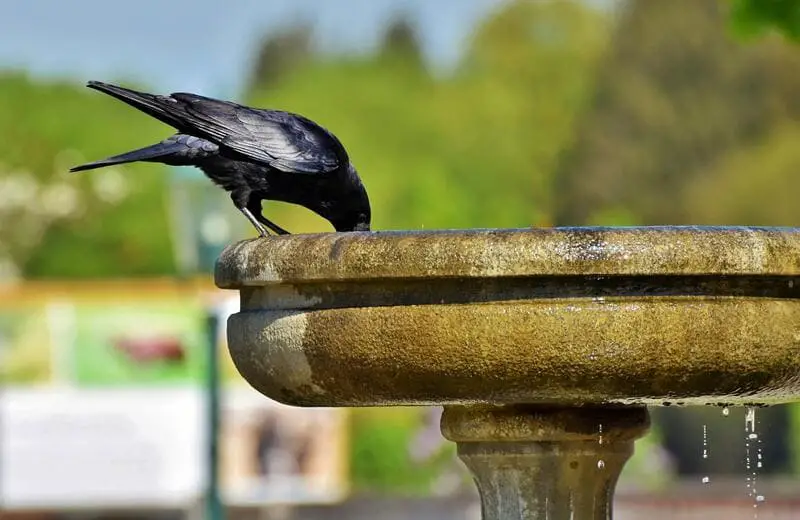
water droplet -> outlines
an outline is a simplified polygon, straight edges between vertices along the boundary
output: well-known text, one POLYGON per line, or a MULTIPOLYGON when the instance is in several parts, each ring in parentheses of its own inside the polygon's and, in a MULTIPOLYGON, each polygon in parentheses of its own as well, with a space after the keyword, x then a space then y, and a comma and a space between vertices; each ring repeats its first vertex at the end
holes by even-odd
POLYGON ((763 502, 765 501, 765 497, 762 495, 757 495, 756 497, 756 501, 759 502, 763 502))
POLYGON ((729 416, 730 412, 729 408, 727 407, 723 407, 722 411, 722 415, 726 417, 729 416))
POLYGON ((708 444, 707 425, 703 423, 703 450, 702 455, 703 459, 708 459, 708 444))
POLYGON ((702 476, 702 483, 704 484, 708 484, 710 482, 710 478, 708 476, 704 476, 703 478, 702 476))
POLYGON ((599 432, 598 441, 599 445, 602 445, 603 443, 603 426, 601 422, 599 425, 599 432))
POLYGON ((794 282, 793 280, 789 280, 788 282, 788 286, 789 288, 793 288, 794 286, 794 282))
POLYGON ((755 431, 755 411, 756 411, 755 407, 746 407, 745 423, 745 427, 746 431, 753 432, 755 431))
POLYGON ((758 435, 756 433, 752 433, 748 435, 748 437, 750 440, 754 440, 758 438, 758 435))
POLYGON ((598 460, 597 464, 597 468, 603 470, 605 466, 605 462, 602 460, 598 460))

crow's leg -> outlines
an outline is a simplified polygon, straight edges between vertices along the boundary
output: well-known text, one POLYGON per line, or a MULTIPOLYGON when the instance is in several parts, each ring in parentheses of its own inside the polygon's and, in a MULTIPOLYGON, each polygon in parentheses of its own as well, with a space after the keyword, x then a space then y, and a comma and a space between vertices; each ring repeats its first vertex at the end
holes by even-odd
POLYGON ((235 206, 251 223, 256 229, 261 237, 269 235, 267 231, 264 227, 253 214, 248 207, 248 203, 250 199, 250 192, 246 190, 239 190, 231 192, 231 198, 235 206))
POLYGON ((275 233, 279 235, 288 235, 290 233, 263 216, 262 212, 261 201, 262 199, 251 193, 248 203, 246 207, 254 216, 258 222, 266 226, 275 233))

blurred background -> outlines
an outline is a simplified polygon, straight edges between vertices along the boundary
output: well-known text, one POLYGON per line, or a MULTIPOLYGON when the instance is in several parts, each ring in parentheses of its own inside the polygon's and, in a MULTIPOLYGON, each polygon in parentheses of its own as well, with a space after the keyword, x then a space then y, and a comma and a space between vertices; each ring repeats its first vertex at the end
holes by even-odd
MULTIPOLYGON (((236 295, 213 288, 213 262, 225 244, 253 235, 250 225, 197 169, 128 165, 71 176, 68 167, 153 143, 172 130, 121 103, 83 87, 88 79, 118 82, 152 92, 186 91, 304 114, 334 132, 345 144, 371 195, 374 229, 691 224, 797 226, 800 222, 800 46, 792 42, 800 25, 799 2, 712 0, 349 0, 138 1, 134 3, 32 0, 4 4, 0 21, 0 383, 0 503, 4 519, 207 518, 310 518, 478 518, 475 491, 465 471, 438 434, 438 409, 294 410, 251 392, 226 356, 224 320, 239 308, 236 295)), ((760 518, 800 518, 800 413, 795 405, 757 410, 760 444, 745 446, 743 410, 673 407, 653 410, 654 427, 624 471, 617 494, 617 518, 752 518, 756 485, 760 518), (746 468, 746 454, 763 462, 755 478, 746 468)), ((292 232, 331 231, 330 225, 304 208, 265 202, 265 214, 292 232)))

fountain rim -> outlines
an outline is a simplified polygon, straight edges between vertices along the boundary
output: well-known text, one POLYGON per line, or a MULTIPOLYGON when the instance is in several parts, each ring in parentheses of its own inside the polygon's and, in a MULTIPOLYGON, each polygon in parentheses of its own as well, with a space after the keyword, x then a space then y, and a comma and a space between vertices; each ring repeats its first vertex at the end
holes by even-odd
POLYGON ((455 229, 301 234, 263 237, 241 241, 225 248, 215 265, 215 283, 223 289, 298 283, 459 278, 492 278, 546 276, 741 276, 800 276, 800 228, 749 226, 639 226, 623 227, 589 226, 580 227, 455 229))

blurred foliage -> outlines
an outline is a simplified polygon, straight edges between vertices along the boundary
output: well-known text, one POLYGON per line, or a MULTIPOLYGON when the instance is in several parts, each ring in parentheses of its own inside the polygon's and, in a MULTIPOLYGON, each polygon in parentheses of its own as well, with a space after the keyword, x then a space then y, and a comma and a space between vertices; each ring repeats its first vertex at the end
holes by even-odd
POLYGON ((135 166, 71 176, 68 168, 89 158, 94 159, 136 147, 167 135, 168 131, 156 122, 119 103, 114 103, 78 85, 59 83, 44 84, 35 82, 22 73, 0 72, 0 134, 7 146, 0 147, 0 179, 4 198, 0 207, 0 259, 28 277, 99 277, 125 274, 134 276, 171 273, 174 269, 165 202, 165 169, 151 166, 135 166))
POLYGON ((422 408, 357 408, 352 410, 350 415, 351 427, 351 470, 352 484, 358 491, 379 492, 390 490, 411 495, 425 494, 429 492, 432 484, 442 467, 453 454, 453 450, 448 450, 444 457, 435 457, 431 460, 420 464, 412 460, 409 450, 412 439, 422 424, 422 408))
POLYGON ((774 29, 791 40, 796 42, 800 41, 800 3, 796 0, 732 0, 731 17, 734 27, 739 33, 750 37, 762 35, 770 29, 774 29))
MULTIPOLYGON (((726 189, 733 171, 717 173, 713 186, 707 179, 713 165, 728 155, 766 138, 780 125, 797 120, 800 110, 796 93, 800 83, 800 52, 774 38, 747 45, 733 40, 724 28, 724 4, 716 0, 640 0, 625 4, 609 50, 601 65, 597 86, 589 109, 583 114, 577 130, 578 140, 564 157, 556 172, 557 224, 596 222, 598 214, 622 215, 625 224, 652 224, 709 223, 701 217, 731 201, 715 196, 726 189), (699 181, 705 188, 704 197, 681 201, 682 192, 687 189, 695 195, 699 189, 691 186, 699 181)), ((740 224, 746 221, 736 216, 736 204, 724 210, 740 224)), ((783 170, 772 175, 788 181, 792 170, 783 170)), ((763 182, 758 175, 749 176, 751 186, 763 182)))
POLYGON ((776 128, 759 140, 723 156, 710 166, 704 175, 686 188, 684 199, 687 213, 691 212, 694 221, 720 225, 754 225, 775 226, 798 225, 797 194, 800 190, 800 176, 796 172, 800 171, 800 125, 787 123, 776 128))

